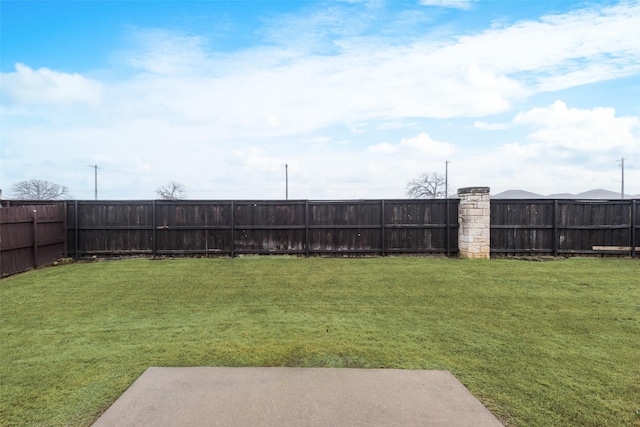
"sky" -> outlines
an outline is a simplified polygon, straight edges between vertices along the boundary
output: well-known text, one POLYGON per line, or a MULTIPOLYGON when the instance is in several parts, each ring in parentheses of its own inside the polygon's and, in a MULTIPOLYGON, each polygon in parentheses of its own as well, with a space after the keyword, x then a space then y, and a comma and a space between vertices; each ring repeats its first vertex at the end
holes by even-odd
POLYGON ((449 194, 462 187, 489 186, 493 195, 514 188, 546 195, 601 189, 621 192, 623 158, 625 194, 640 196, 640 1, 415 0, 253 1, 0 1, 0 186, 3 198, 11 198, 13 185, 23 180, 40 179, 67 186, 72 199, 93 200, 96 164, 99 200, 157 199, 156 189, 174 180, 184 185, 188 199, 285 199, 315 199, 405 199, 408 182, 423 173, 448 174, 449 194))

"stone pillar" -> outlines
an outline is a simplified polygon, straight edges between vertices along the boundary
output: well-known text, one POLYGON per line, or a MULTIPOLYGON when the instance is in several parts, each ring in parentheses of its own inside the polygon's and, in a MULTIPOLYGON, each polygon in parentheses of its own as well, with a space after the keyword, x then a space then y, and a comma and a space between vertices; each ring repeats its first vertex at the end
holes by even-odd
POLYGON ((490 191, 489 187, 469 187, 458 189, 457 193, 460 198, 458 217, 459 226, 458 239, 459 254, 461 258, 482 258, 486 259, 490 258, 490 191))

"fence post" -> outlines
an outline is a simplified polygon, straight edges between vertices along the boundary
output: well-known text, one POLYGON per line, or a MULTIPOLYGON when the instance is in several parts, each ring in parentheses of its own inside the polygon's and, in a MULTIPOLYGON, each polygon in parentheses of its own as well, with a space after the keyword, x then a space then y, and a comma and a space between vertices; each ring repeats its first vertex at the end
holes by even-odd
POLYGON ((446 218, 446 225, 445 229, 446 237, 446 256, 450 258, 450 208, 448 194, 446 194, 446 214, 445 212, 446 218))
POLYGON ((310 253, 309 231, 309 199, 305 200, 305 257, 308 258, 310 253))
POLYGON ((37 210, 33 209, 33 244, 34 264, 34 268, 38 268, 38 233, 37 229, 38 227, 37 210))
POLYGON ((234 200, 230 201, 230 255, 232 259, 235 255, 234 250, 235 229, 234 228, 234 200))
POLYGON ((636 228, 637 216, 636 212, 637 208, 637 202, 634 198, 631 202, 631 232, 630 234, 631 238, 631 258, 635 258, 637 253, 636 248, 636 228))
POLYGON ((490 202, 489 187, 468 187, 457 190, 460 200, 458 216, 459 220, 458 246, 461 258, 490 258, 490 202))
POLYGON ((553 213, 553 256, 556 257, 558 256, 559 237, 558 234, 558 200, 554 198, 553 213))
POLYGON ((78 225, 79 219, 79 202, 76 200, 74 204, 74 210, 75 210, 74 214, 75 242, 75 260, 79 259, 79 229, 78 225))
POLYGON ((381 256, 385 256, 386 255, 385 250, 385 201, 381 199, 381 252, 381 256))
POLYGON ((63 236, 64 240, 63 245, 63 252, 65 257, 68 257, 68 202, 64 200, 63 215, 64 215, 63 220, 63 236))
POLYGON ((152 235, 152 254, 153 258, 157 258, 157 219, 156 217, 157 213, 156 209, 157 201, 153 199, 152 210, 152 228, 153 226, 152 235))

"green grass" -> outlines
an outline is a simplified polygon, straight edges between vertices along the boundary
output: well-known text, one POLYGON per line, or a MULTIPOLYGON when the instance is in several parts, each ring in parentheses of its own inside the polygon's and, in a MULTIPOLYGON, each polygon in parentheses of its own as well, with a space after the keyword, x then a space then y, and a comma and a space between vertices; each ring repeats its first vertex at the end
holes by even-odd
POLYGON ((640 409, 640 261, 623 259, 573 259, 550 262, 503 260, 478 261, 424 258, 327 259, 322 258, 250 257, 231 259, 132 260, 68 265, 28 272, 0 281, 0 425, 89 426, 148 366, 290 366, 428 369, 449 370, 504 423, 516 426, 640 426, 636 409, 640 409))

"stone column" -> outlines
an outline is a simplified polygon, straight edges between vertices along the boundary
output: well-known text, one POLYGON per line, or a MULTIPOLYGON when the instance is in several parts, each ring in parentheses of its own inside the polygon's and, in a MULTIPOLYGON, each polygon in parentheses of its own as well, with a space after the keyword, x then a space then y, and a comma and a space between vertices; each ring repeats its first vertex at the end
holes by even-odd
POLYGON ((459 226, 458 239, 459 254, 461 258, 482 258, 486 259, 490 258, 490 191, 489 187, 469 187, 458 189, 457 193, 460 198, 458 217, 459 226))

